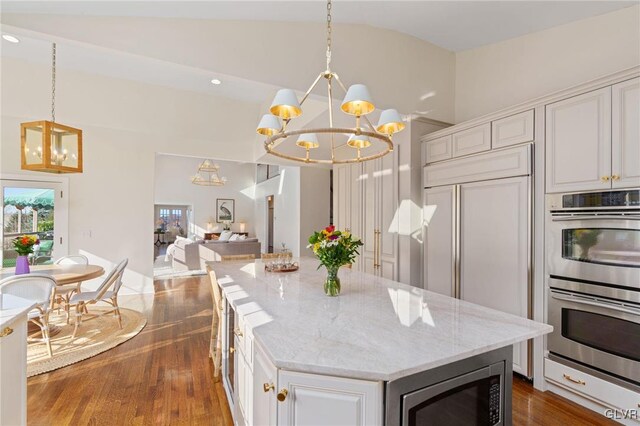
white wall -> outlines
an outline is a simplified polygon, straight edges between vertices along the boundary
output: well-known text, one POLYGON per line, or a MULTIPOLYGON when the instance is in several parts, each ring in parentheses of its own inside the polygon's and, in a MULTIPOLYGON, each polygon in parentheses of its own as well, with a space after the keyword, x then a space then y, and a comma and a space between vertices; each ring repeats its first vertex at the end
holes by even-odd
MULTIPOLYGON (((129 258, 128 277, 125 281, 126 292, 153 292, 152 274, 153 246, 148 242, 153 239, 154 161, 156 152, 169 152, 205 158, 212 157, 234 160, 251 160, 242 156, 252 151, 254 128, 258 113, 256 105, 224 98, 70 71, 58 72, 57 101, 57 118, 59 122, 84 129, 84 173, 69 176, 69 252, 85 252, 107 264, 112 264, 125 256, 129 258)), ((4 58, 1 65, 1 130, 0 173, 21 173, 19 123, 50 118, 50 71, 48 67, 4 58)))
POLYGON ((640 6, 634 6, 610 13, 575 22, 475 49, 456 53, 455 119, 457 123, 553 92, 563 89, 640 64, 640 6))
POLYGON ((254 236, 255 216, 254 201, 251 195, 251 188, 255 185, 256 165, 252 163, 242 163, 226 161, 212 160, 220 166, 219 175, 228 179, 224 186, 199 186, 191 183, 191 177, 196 174, 197 167, 202 163, 203 159, 189 157, 169 155, 157 155, 155 163, 154 204, 166 204, 189 205, 193 208, 193 222, 189 233, 193 233, 202 238, 207 230, 207 225, 210 221, 213 226, 212 232, 220 232, 223 228, 222 224, 216 223, 216 198, 235 199, 235 221, 230 228, 234 231, 240 232, 240 222, 245 222, 245 230, 250 236, 254 236))

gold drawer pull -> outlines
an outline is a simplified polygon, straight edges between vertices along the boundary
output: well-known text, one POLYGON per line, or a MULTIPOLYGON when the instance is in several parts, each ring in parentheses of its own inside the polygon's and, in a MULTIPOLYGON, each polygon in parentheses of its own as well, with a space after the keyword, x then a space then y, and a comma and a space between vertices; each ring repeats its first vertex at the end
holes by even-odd
POLYGON ((0 330, 0 338, 8 336, 12 334, 14 330, 13 329, 9 327, 5 327, 1 332, 0 330))
POLYGON ((277 400, 281 402, 285 401, 288 394, 288 390, 285 388, 283 388, 277 395, 277 400))
POLYGON ((229 351, 232 355, 235 351, 235 348, 234 347, 230 347, 229 350, 229 351))
POLYGON ((243 333, 237 328, 235 329, 234 330, 234 335, 238 337, 242 337, 243 335, 243 333))
POLYGON ((601 176, 601 181, 604 183, 608 182, 610 179, 610 177, 608 176, 603 176, 602 178, 601 176))
POLYGON ((613 181, 618 181, 620 178, 620 176, 618 175, 614 175, 611 177, 613 181))
POLYGON ((270 390, 275 389, 275 385, 272 383, 264 383, 263 385, 263 389, 265 393, 269 392, 270 390))
POLYGON ((586 382, 582 380, 575 379, 570 376, 566 374, 563 374, 563 378, 573 383, 581 385, 586 385, 586 382))

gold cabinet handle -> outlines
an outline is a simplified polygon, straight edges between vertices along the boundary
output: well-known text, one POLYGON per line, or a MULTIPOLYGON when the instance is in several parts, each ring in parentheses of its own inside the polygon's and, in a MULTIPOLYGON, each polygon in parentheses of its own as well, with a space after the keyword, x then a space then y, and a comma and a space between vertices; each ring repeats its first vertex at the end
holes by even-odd
POLYGON ((238 337, 242 337, 243 335, 243 333, 239 330, 241 329, 235 328, 234 331, 234 335, 238 337))
POLYGON ((285 388, 284 388, 280 390, 277 395, 277 399, 279 402, 283 402, 285 401, 288 394, 288 390, 285 388))
POLYGON ((235 348, 234 347, 230 347, 229 350, 230 353, 234 353, 235 352, 235 348))
POLYGON ((601 176, 601 181, 604 183, 608 182, 610 179, 610 177, 608 176, 603 176, 602 178, 601 176))
POLYGON ((563 373, 563 378, 573 383, 581 385, 586 385, 586 383, 585 381, 572 378, 570 375, 564 374, 563 373))
POLYGON ((0 332, 0 338, 8 336, 12 334, 14 330, 10 327, 6 327, 1 331, 0 332))
POLYGON ((617 181, 620 180, 620 176, 618 175, 612 175, 611 178, 613 181, 617 181))
POLYGON ((275 389, 275 385, 272 383, 264 383, 263 385, 263 389, 265 393, 269 392, 270 390, 275 389))

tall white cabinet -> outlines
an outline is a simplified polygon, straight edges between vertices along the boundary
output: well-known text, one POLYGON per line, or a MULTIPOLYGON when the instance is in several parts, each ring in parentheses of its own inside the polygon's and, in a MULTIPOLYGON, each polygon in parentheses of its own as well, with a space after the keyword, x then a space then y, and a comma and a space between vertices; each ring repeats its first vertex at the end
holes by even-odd
MULTIPOLYGON (((425 289, 523 317, 529 317, 529 310, 531 278, 529 274, 531 266, 531 147, 526 145, 425 167, 424 213, 424 251, 425 289)), ((514 345, 513 369, 517 372, 530 377, 528 342, 514 345)))

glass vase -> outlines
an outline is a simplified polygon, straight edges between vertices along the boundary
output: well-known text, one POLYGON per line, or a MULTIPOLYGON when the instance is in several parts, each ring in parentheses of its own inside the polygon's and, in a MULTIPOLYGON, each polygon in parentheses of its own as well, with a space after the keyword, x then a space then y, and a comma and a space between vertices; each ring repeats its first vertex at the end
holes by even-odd
POLYGON ((333 297, 340 295, 341 285, 340 280, 338 277, 338 271, 339 267, 326 267, 327 271, 327 277, 324 284, 324 290, 326 295, 333 297))

